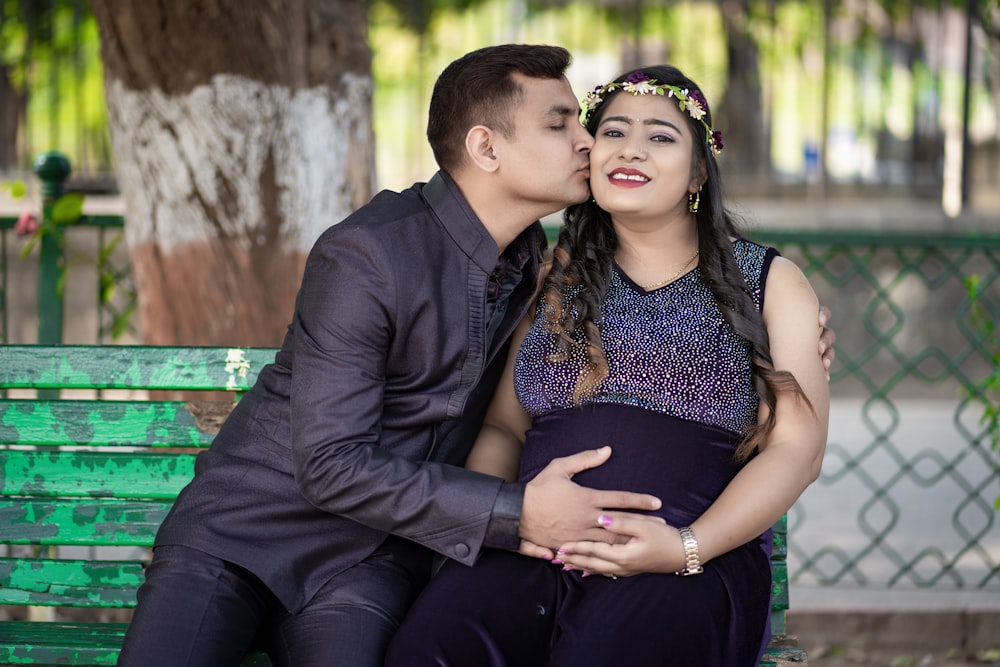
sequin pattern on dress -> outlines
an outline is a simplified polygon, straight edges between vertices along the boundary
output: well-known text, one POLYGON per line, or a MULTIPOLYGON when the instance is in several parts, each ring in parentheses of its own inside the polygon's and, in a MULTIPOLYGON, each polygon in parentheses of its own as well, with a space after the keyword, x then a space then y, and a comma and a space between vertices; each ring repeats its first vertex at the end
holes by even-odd
MULTIPOLYGON (((635 284, 615 266, 610 279, 600 324, 602 340, 609 365, 609 375, 588 402, 631 405, 715 426, 743 435, 756 421, 758 402, 751 378, 749 345, 729 327, 696 268, 666 286, 647 292, 635 284)), ((514 378, 517 395, 524 408, 533 416, 574 406, 573 388, 585 365, 584 346, 572 345, 568 360, 555 362, 545 360, 556 350, 555 337, 545 330, 542 304, 517 356, 514 378)), ((761 308, 762 280, 776 251, 745 240, 737 240, 732 247, 757 307, 761 308)), ((582 332, 578 332, 577 341, 583 341, 582 332)))

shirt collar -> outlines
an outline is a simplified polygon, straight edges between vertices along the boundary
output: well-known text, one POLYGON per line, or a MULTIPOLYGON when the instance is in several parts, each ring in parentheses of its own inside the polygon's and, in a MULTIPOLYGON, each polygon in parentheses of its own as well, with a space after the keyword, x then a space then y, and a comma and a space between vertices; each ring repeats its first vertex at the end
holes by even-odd
MULTIPOLYGON (((461 249, 488 275, 497 266, 499 251, 496 243, 472 208, 454 180, 446 172, 438 171, 423 187, 423 196, 447 232, 461 249)), ((536 222, 516 238, 503 253, 508 260, 522 268, 529 262, 539 243, 540 224, 536 222)))

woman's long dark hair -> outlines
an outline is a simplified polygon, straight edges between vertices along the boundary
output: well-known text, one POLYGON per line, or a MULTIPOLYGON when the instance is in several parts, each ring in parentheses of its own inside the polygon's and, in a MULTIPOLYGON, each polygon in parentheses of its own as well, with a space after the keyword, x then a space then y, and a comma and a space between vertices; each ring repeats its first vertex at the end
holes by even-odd
MULTIPOLYGON (((693 169, 703 161, 707 178, 702 189, 699 208, 695 214, 699 241, 699 271, 702 279, 712 293, 726 321, 751 347, 751 362, 756 392, 768 409, 767 418, 750 429, 737 448, 736 459, 742 461, 748 459, 775 426, 776 393, 791 391, 809 402, 791 372, 774 370, 766 329, 733 252, 731 239, 740 236, 737 224, 722 202, 720 174, 704 124, 683 113, 694 138, 692 161, 693 169)), ((543 287, 549 330, 558 335, 559 351, 551 360, 566 359, 578 328, 583 330, 587 346, 587 366, 573 392, 579 402, 596 392, 609 371, 597 323, 601 318, 601 306, 607 290, 618 240, 609 215, 591 200, 566 209, 563 226, 554 250, 552 268, 543 287), (570 303, 563 303, 564 289, 579 287, 570 303)), ((690 91, 700 90, 696 83, 672 66, 656 66, 639 70, 658 84, 671 84, 690 91)), ((603 102, 588 116, 587 129, 593 136, 610 99, 623 92, 617 89, 606 93, 603 102)), ((705 123, 712 125, 711 113, 706 104, 705 123)), ((616 78, 615 82, 624 82, 633 71, 616 78)))

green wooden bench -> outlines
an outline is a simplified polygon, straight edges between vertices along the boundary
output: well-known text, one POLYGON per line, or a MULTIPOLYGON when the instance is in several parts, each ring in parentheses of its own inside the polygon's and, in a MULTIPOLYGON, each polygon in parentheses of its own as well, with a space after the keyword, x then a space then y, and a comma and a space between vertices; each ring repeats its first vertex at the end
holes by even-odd
MULTIPOLYGON (((192 476, 196 451, 210 445, 219 418, 230 408, 233 400, 196 401, 150 400, 148 391, 165 390, 244 392, 253 384, 260 369, 274 358, 274 349, 113 346, 9 346, 0 346, 0 526, 0 620, 0 664, 114 665, 155 534, 174 498, 192 476), (56 619, 42 619, 51 609, 56 619)), ((773 642, 762 667, 805 663, 805 653, 784 635, 788 604, 785 527, 783 520, 775 530, 773 642)), ((268 665, 264 654, 251 654, 244 664, 268 665)))

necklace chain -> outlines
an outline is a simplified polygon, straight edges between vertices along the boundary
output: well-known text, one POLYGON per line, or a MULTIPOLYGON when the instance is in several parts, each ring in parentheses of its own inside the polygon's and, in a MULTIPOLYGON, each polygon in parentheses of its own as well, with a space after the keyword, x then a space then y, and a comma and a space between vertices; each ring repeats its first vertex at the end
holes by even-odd
POLYGON ((681 275, 695 260, 699 256, 699 251, 696 251, 680 268, 673 276, 661 282, 645 285, 640 285, 644 290, 648 291, 662 287, 674 281, 681 276, 681 275))

